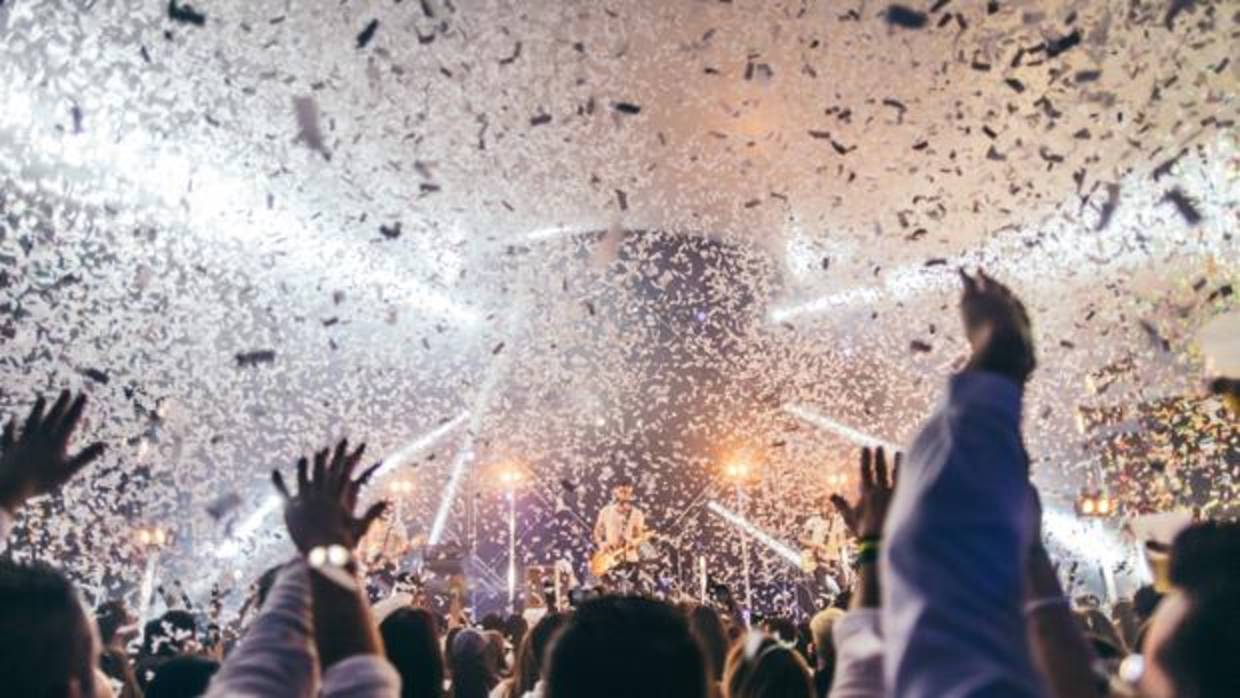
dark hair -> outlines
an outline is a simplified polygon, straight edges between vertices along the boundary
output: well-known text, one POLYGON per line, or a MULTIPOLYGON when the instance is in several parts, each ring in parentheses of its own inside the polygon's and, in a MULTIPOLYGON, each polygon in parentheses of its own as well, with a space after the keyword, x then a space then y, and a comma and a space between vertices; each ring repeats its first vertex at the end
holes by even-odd
POLYGON ((580 606, 553 642, 550 650, 546 698, 577 698, 581 696, 596 698, 704 698, 707 694, 707 676, 702 652, 693 638, 684 615, 668 604, 637 597, 603 597, 586 602, 580 606))
POLYGON ((423 609, 400 608, 383 620, 379 627, 389 661, 394 665, 401 677, 401 698, 438 698, 443 695, 444 673, 444 662, 436 631, 436 620, 430 612, 423 609))
POLYGON ((502 630, 504 626, 504 620, 499 614, 493 613, 487 613, 481 620, 480 627, 483 631, 494 630, 502 630))
POLYGON ((520 698, 534 689, 542 674, 542 669, 546 663, 547 651, 557 631, 561 629, 568 618, 563 614, 550 612, 541 618, 531 631, 525 635, 518 651, 513 675, 507 695, 511 698, 520 698))
POLYGON ((1175 695, 1181 698, 1233 698, 1240 695, 1240 673, 1234 665, 1240 652, 1240 597, 1233 591, 1210 589, 1202 593, 1189 595, 1187 610, 1170 636, 1158 649, 1153 659, 1162 665, 1175 686, 1175 695))
POLYGON ((777 639, 787 644, 792 643, 798 643, 800 636, 797 624, 787 617, 775 616, 766 619, 765 624, 769 632, 777 639))
POLYGON ((144 626, 144 634, 141 653, 146 656, 175 656, 183 651, 187 641, 195 639, 197 626, 193 614, 184 610, 169 610, 157 619, 147 622, 144 626))
POLYGON ((1240 673, 1235 668, 1235 657, 1240 654, 1240 592, 1240 522, 1225 523, 1209 521, 1193 525, 1181 533, 1173 543, 1170 564, 1170 580, 1186 594, 1187 608, 1183 617, 1152 659, 1162 665, 1175 686, 1175 694, 1181 698, 1222 698, 1240 695, 1240 673))
POLYGON ((701 605, 693 605, 687 612, 691 632, 703 652, 708 675, 712 680, 718 682, 722 680, 728 649, 730 644, 726 629, 718 613, 712 607, 701 605))
POLYGON ((750 636, 735 645, 728 657, 726 675, 724 680, 725 694, 730 698, 814 698, 815 690, 809 670, 804 660, 797 652, 771 637, 750 636))
POLYGON ((622 487, 634 487, 634 482, 633 478, 627 475, 622 474, 613 479, 612 488, 614 489, 622 487))
POLYGON ((123 600, 110 600, 101 604, 96 608, 94 613, 102 645, 110 645, 115 640, 115 636, 118 630, 126 625, 130 619, 128 608, 123 600))
POLYGON ((502 631, 505 637, 511 644, 514 649, 520 647, 526 634, 529 630, 529 624, 521 615, 511 614, 504 621, 504 625, 502 631))
POLYGON ((197 698, 205 694, 211 679, 221 666, 218 662, 199 656, 183 656, 170 659, 161 665, 155 672, 155 676, 148 685, 145 692, 145 698, 197 698))
POLYGON ((457 633, 449 649, 449 661, 452 677, 452 698, 486 698, 499 679, 489 671, 486 662, 487 641, 481 632, 466 628, 457 633))
POLYGON ((7 695, 37 698, 63 693, 71 681, 76 681, 82 695, 91 696, 94 690, 94 642, 86 616, 72 584, 58 571, 41 563, 22 564, 0 559, 0 676, 4 677, 3 689, 7 695))
POLYGON ((1172 545, 1170 564, 1170 578, 1173 584, 1191 593, 1201 593, 1216 589, 1240 586, 1240 522, 1205 521, 1188 527, 1177 536, 1172 545))
POLYGON ((1143 624, 1151 618, 1158 604, 1164 595, 1159 592, 1151 585, 1144 585, 1136 590, 1133 599, 1133 611, 1136 617, 1138 625, 1143 624))

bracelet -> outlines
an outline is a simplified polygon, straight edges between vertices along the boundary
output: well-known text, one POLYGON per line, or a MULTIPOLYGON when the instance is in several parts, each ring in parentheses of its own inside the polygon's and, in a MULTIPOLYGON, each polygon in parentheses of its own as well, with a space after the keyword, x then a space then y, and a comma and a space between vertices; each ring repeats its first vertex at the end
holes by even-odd
POLYGON ((352 552, 343 545, 334 544, 326 546, 317 546, 309 550, 306 556, 307 563, 311 569, 337 585, 350 591, 358 591, 358 586, 353 571, 356 567, 352 552))
POLYGON ((1044 609, 1057 606, 1062 606, 1066 608, 1070 606, 1069 599, 1065 596, 1052 596, 1033 599, 1026 602, 1023 609, 1026 615, 1030 615, 1044 609))
POLYGON ((857 553, 854 562, 854 568, 858 568, 862 565, 876 562, 879 556, 881 538, 877 537, 867 537, 858 540, 857 553))

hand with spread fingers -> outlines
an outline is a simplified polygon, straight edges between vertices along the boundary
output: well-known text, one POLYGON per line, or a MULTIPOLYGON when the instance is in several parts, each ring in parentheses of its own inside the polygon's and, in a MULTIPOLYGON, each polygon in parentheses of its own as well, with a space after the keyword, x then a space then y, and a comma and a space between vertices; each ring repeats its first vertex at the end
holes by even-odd
POLYGON ((965 370, 983 370, 1006 376, 1023 386, 1036 367, 1036 363, 1030 319, 1022 302, 1006 287, 979 269, 975 277, 970 276, 963 270, 959 271, 965 288, 960 303, 965 332, 973 352, 965 370))
POLYGON ((873 450, 867 447, 862 449, 861 462, 861 492, 856 504, 850 505, 840 494, 831 495, 832 503, 843 519, 851 535, 858 540, 876 539, 881 536, 902 459, 902 453, 895 453, 893 466, 889 474, 886 454, 883 446, 873 450))
POLYGON ((7 423, 0 438, 0 507, 14 513, 26 500, 55 490, 88 464, 97 459, 105 451, 105 445, 98 441, 70 458, 67 452, 69 440, 81 419, 86 405, 86 395, 75 397, 66 389, 45 414, 46 400, 40 395, 28 416, 19 437, 15 418, 7 423))
POLYGON ((341 545, 352 550, 387 506, 385 501, 373 505, 358 519, 354 514, 360 489, 374 474, 382 464, 375 464, 353 480, 353 474, 365 450, 364 444, 349 453, 347 440, 343 440, 331 451, 324 449, 313 456, 313 465, 304 457, 297 462, 297 492, 295 496, 290 493, 279 470, 272 472, 273 483, 285 501, 284 519, 293 542, 303 554, 318 546, 341 545))

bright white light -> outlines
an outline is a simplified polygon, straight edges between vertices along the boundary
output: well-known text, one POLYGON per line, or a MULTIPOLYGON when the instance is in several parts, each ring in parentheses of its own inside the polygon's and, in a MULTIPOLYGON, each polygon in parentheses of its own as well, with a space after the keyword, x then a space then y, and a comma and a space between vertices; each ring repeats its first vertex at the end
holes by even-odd
POLYGON ((892 452, 901 450, 899 446, 875 436, 855 429, 801 406, 789 404, 782 407, 784 411, 810 424, 837 434, 854 443, 861 446, 880 446, 892 452))
POLYGON ((239 543, 234 540, 226 540, 215 546, 214 551, 215 556, 222 559, 229 559, 238 555, 241 550, 239 543))
POLYGON ((158 560, 159 556, 158 552, 152 552, 147 558, 141 589, 141 596, 139 610, 139 620, 144 621, 148 618, 152 599, 156 584, 156 574, 158 566, 158 560))
POLYGON ((820 313, 836 307, 853 305, 861 303, 878 301, 882 296, 882 290, 874 288, 859 287, 850 289, 818 298, 808 302, 783 308, 778 308, 771 311, 770 315, 771 321, 777 323, 784 322, 803 315, 820 313))
POLYGON ((708 509, 734 526, 740 529, 768 548, 778 556, 792 565, 800 567, 801 561, 800 555, 796 550, 767 533, 746 519, 716 502, 712 501, 707 504, 708 509))
POLYGON ((281 506, 282 502, 280 496, 274 494, 267 497, 259 508, 243 521, 236 529, 236 538, 247 538, 255 533, 263 524, 266 518, 276 511, 281 506))
POLYGON ((406 464, 422 451, 436 442, 468 419, 470 413, 466 411, 429 432, 410 441, 384 459, 383 464, 375 474, 376 480, 395 469, 406 464))
POLYGON ((554 226, 533 231, 525 235, 524 238, 527 242, 543 242, 567 236, 571 236, 585 232, 579 228, 573 228, 562 226, 554 226))
POLYGON ((451 465, 449 479, 431 528, 428 538, 429 545, 437 545, 440 541, 461 480, 473 455, 472 449, 467 445, 458 452, 451 465))
POLYGON ((1091 521, 1084 521, 1067 512, 1047 509, 1043 515, 1043 530, 1059 544, 1083 560, 1112 568, 1128 557, 1129 546, 1122 541, 1115 533, 1091 521))

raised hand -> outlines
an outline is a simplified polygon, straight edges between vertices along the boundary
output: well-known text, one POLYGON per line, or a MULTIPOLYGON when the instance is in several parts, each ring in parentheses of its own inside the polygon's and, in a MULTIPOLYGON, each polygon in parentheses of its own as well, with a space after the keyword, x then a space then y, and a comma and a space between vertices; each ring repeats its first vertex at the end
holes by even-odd
POLYGON ((899 452, 895 453, 893 466, 889 474, 885 448, 879 447, 873 451, 867 447, 862 449, 861 460, 861 493, 856 503, 851 505, 840 494, 831 495, 831 501, 843 519, 850 534, 857 539, 873 539, 881 536, 902 458, 899 452))
POLYGON ((1007 287, 991 278, 979 269, 976 277, 969 276, 964 270, 959 271, 965 288, 960 303, 965 330, 972 352, 966 370, 984 370, 1004 375, 1023 386, 1036 366, 1030 320, 1024 305, 1007 287))
POLYGON ((386 501, 373 504, 360 518, 354 516, 359 490, 381 466, 377 463, 353 480, 353 474, 365 450, 364 443, 351 453, 346 440, 341 440, 333 452, 326 449, 314 454, 312 471, 307 458, 301 458, 297 463, 297 492, 295 496, 290 493, 280 472, 276 470, 272 474, 273 483, 285 501, 284 519, 293 542, 303 554, 318 546, 341 545, 353 550, 371 525, 386 509, 386 501))
POLYGON ((97 441, 72 457, 67 455, 68 443, 84 412, 86 401, 84 393, 75 398, 65 389, 45 415, 46 399, 40 395, 28 416, 18 437, 15 418, 7 423, 0 438, 0 506, 13 513, 29 498, 53 491, 105 451, 105 445, 97 441))

